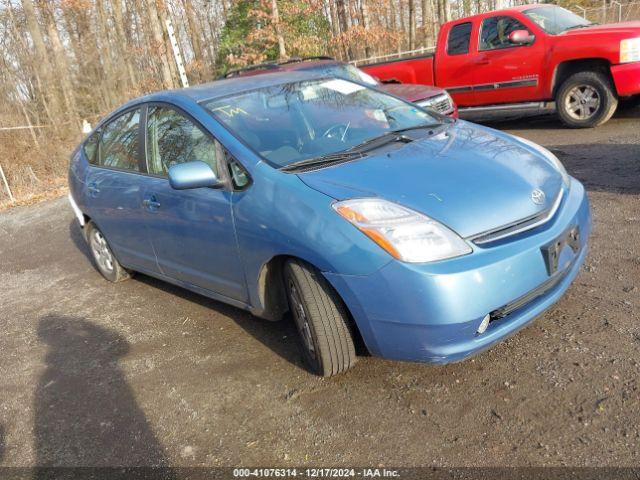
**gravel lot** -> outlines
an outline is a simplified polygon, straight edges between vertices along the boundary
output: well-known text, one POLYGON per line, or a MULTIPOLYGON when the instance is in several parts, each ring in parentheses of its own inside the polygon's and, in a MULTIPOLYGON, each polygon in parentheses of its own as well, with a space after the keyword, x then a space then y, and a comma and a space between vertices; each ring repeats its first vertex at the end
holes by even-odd
POLYGON ((570 173, 587 185, 595 219, 589 257, 572 287, 557 305, 516 336, 472 360, 444 367, 395 362, 365 357, 349 373, 327 381, 313 377, 302 368, 293 326, 289 321, 272 324, 257 319, 244 312, 143 276, 115 285, 105 282, 91 265, 79 229, 64 198, 0 214, 0 466, 65 465, 284 466, 290 465, 485 466, 519 465, 640 466, 640 314, 640 110, 626 110, 598 130, 565 130, 551 117, 526 118, 492 125, 548 146, 560 156, 570 173))

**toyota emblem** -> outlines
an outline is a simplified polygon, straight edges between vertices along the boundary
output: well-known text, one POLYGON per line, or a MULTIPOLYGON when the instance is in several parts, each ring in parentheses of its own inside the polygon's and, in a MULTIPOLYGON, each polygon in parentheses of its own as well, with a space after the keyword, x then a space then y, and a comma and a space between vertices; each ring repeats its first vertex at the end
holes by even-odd
POLYGON ((538 189, 536 189, 532 191, 531 195, 531 199, 535 204, 540 205, 544 204, 545 200, 545 194, 542 190, 538 189))

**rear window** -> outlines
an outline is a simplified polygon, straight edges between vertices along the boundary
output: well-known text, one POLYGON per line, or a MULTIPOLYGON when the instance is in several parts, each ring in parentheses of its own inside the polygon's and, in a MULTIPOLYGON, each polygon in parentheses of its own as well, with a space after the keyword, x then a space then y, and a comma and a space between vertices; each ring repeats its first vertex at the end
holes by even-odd
POLYGON ((470 22, 454 25, 449 34, 447 45, 447 53, 450 55, 457 55, 469 53, 469 48, 471 35, 472 25, 470 22))

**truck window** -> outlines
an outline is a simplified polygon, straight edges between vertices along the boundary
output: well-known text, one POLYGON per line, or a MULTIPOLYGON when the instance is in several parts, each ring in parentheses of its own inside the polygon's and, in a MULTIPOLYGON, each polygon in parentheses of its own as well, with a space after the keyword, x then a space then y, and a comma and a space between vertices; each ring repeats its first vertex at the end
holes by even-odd
POLYGON ((450 31, 447 44, 447 53, 450 55, 460 55, 469 53, 469 49, 472 26, 471 21, 453 26, 450 31))
POLYGON ((509 38, 509 34, 517 30, 529 30, 522 23, 513 17, 505 16, 496 16, 485 19, 482 24, 481 30, 479 50, 490 50, 510 47, 519 46, 510 42, 509 38))

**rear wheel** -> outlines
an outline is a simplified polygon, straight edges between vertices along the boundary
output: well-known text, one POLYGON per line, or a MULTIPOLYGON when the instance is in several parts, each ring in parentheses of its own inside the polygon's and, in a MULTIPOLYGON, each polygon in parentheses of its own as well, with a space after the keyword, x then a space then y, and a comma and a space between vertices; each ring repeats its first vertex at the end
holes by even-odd
POLYGON ((131 272, 121 266, 115 257, 104 235, 92 221, 86 225, 86 236, 91 254, 98 270, 104 278, 112 282, 119 282, 127 279, 131 277, 131 272))
POLYGON ((563 123, 572 128, 589 128, 598 126, 609 120, 617 108, 618 100, 608 77, 602 73, 591 71, 573 73, 560 87, 556 96, 556 105, 559 116, 563 123))
POLYGON ((318 270, 303 262, 296 260, 291 260, 285 265, 284 274, 290 310, 296 325, 300 338, 305 362, 313 373, 325 377, 329 377, 348 370, 356 361, 355 349, 349 326, 349 317, 342 301, 318 270))

